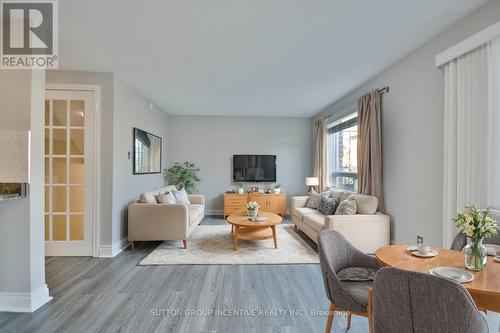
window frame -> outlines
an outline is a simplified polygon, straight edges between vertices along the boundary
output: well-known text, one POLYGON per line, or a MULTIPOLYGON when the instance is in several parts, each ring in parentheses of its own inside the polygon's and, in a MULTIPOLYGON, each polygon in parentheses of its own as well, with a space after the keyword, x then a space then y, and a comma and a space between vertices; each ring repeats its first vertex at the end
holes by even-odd
POLYGON ((329 147, 328 142, 328 137, 356 125, 357 127, 359 118, 357 108, 354 111, 332 122, 333 123, 340 122, 337 124, 327 128, 326 136, 327 136, 327 163, 326 167, 327 171, 327 185, 332 188, 334 185, 331 180, 334 175, 337 177, 349 177, 354 178, 355 183, 354 186, 354 191, 358 191, 357 185, 358 175, 358 171, 354 172, 345 171, 335 172, 333 167, 331 167, 328 165, 331 159, 328 155, 334 153, 336 149, 335 147, 329 147), (351 117, 353 118, 344 121, 341 120, 351 117), (351 116, 356 115, 353 117, 351 116))

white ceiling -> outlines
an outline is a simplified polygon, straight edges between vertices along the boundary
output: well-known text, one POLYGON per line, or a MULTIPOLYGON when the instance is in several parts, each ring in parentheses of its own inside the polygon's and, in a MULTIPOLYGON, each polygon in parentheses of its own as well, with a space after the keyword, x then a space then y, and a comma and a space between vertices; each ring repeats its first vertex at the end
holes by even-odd
POLYGON ((311 116, 427 41, 457 20, 486 2, 486 0, 235 0, 180 0, 176 1, 154 0, 111 0, 101 1, 59 0, 60 69, 71 70, 114 72, 117 76, 135 87, 154 103, 170 114, 197 115, 243 115, 307 117, 311 116))

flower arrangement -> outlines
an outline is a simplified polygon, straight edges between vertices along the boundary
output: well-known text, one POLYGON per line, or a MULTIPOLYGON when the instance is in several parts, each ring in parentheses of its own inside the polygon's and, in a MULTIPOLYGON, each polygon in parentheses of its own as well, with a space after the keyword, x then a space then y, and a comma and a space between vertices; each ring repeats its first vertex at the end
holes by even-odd
POLYGON ((470 240, 470 244, 465 247, 465 264, 468 269, 479 271, 487 264, 486 249, 482 244, 482 239, 490 237, 497 233, 497 225, 496 220, 489 215, 489 209, 479 209, 473 205, 468 207, 466 207, 466 212, 458 212, 456 217, 452 220, 457 228, 463 231, 470 240))
POLYGON ((249 212, 252 211, 258 211, 258 210, 260 207, 258 203, 258 202, 255 201, 251 201, 247 203, 247 209, 249 212))

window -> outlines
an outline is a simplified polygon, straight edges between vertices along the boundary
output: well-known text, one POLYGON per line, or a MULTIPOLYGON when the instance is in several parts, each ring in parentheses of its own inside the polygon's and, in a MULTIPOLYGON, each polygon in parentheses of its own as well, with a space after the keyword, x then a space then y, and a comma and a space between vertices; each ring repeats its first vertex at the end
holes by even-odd
POLYGON ((357 124, 358 122, 357 111, 337 121, 333 122, 328 125, 327 140, 327 180, 330 187, 353 191, 357 191, 358 187, 357 164, 357 145, 358 131, 357 124))

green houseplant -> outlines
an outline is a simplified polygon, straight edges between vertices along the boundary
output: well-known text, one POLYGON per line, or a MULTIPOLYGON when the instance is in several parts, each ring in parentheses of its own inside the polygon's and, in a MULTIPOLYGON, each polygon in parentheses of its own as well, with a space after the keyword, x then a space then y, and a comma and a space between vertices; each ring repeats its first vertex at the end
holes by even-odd
POLYGON ((279 193, 281 192, 281 184, 278 183, 274 185, 274 193, 278 194, 279 193))
POLYGON ((488 209, 478 209, 475 205, 467 207, 465 212, 459 212, 453 220, 457 228, 458 228, 464 232, 470 240, 470 244, 466 245, 464 249, 465 255, 465 267, 474 271, 481 271, 487 262, 487 250, 482 244, 483 239, 495 235, 497 232, 497 225, 495 219, 490 216, 488 209))
POLYGON ((164 174, 166 181, 170 184, 176 185, 179 189, 184 188, 189 194, 196 190, 199 183, 201 179, 198 175, 200 170, 194 163, 190 162, 182 162, 184 163, 177 162, 172 166, 168 169, 165 169, 164 174))

